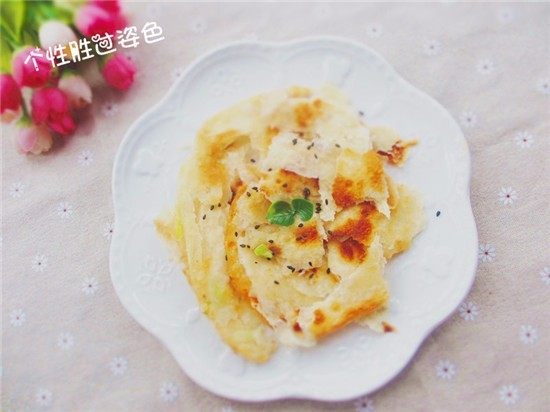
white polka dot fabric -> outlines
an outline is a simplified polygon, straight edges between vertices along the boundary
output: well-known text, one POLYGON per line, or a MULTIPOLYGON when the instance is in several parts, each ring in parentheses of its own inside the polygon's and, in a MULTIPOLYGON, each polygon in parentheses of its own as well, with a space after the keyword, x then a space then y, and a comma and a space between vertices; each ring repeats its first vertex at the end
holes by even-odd
MULTIPOLYGON (((130 53, 140 72, 135 85, 125 95, 108 90, 95 81, 92 108, 80 116, 77 132, 45 156, 18 155, 10 141, 17 129, 12 125, 3 128, 2 241, 3 294, 2 411, 105 411, 316 411, 321 410, 362 411, 541 411, 548 408, 548 375, 550 264, 548 250, 549 220, 550 86, 550 5, 546 4, 485 4, 445 2, 430 4, 198 4, 144 2, 123 4, 133 25, 155 20, 163 27, 166 38, 162 43, 141 45, 130 53), (318 34, 332 34, 360 41, 382 54, 403 77, 441 102, 459 122, 469 143, 473 162, 472 201, 480 238, 478 274, 472 291, 450 319, 429 337, 409 366, 390 384, 368 397, 334 404, 295 400, 264 403, 240 403, 222 399, 199 388, 186 377, 166 349, 131 318, 118 301, 110 281, 108 265, 109 245, 113 230, 110 178, 114 155, 125 132, 135 119, 158 101, 193 59, 224 42, 242 39, 280 41, 318 34)), ((94 80, 93 67, 86 67, 87 77, 94 80)))

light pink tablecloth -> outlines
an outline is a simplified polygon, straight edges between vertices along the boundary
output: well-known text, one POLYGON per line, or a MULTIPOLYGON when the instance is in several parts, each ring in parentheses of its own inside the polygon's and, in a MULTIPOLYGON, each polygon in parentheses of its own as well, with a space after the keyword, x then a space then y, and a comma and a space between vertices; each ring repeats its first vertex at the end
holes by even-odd
POLYGON ((48 155, 26 157, 16 153, 10 141, 16 128, 2 127, 3 294, 2 411, 48 410, 62 411, 257 410, 460 411, 549 411, 550 333, 548 318, 550 285, 549 228, 550 5, 546 4, 462 4, 450 3, 423 5, 381 4, 192 4, 151 2, 124 4, 133 24, 156 20, 165 30, 166 41, 152 45, 140 45, 133 53, 141 72, 136 85, 125 95, 99 87, 94 90, 94 102, 74 136, 48 155), (158 101, 190 62, 204 52, 227 41, 241 39, 284 40, 317 34, 334 34, 358 40, 380 52, 405 78, 440 101, 459 121, 470 144, 473 161, 472 200, 481 242, 479 269, 473 290, 453 317, 430 337, 402 374, 383 389, 362 400, 333 404, 294 400, 259 404, 237 403, 214 396, 189 381, 167 350, 128 315, 117 299, 109 278, 108 253, 113 215, 110 186, 112 162, 122 136, 135 119, 158 101))

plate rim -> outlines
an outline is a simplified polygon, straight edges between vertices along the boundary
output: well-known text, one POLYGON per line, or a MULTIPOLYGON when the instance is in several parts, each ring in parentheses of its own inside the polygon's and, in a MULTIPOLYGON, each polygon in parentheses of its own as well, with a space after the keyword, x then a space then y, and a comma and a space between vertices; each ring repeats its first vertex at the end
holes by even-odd
POLYGON ((119 300, 128 313, 138 324, 162 343, 175 359, 179 366, 190 379, 203 388, 217 395, 231 399, 244 402, 272 401, 286 399, 297 399, 333 402, 338 401, 348 401, 367 394, 372 394, 393 381, 410 365, 411 361, 421 348, 428 337, 439 327, 450 318, 471 290, 476 277, 478 263, 477 254, 479 239, 471 202, 471 156, 467 141, 461 128, 446 108, 434 98, 422 90, 413 85, 396 71, 390 63, 376 51, 358 41, 343 37, 322 35, 320 36, 309 36, 283 41, 244 40, 228 42, 213 48, 196 58, 186 67, 178 81, 174 82, 164 96, 136 119, 128 129, 118 147, 113 164, 111 186, 114 214, 114 231, 109 250, 109 266, 111 281, 119 300), (138 130, 149 117, 153 116, 171 100, 177 97, 177 90, 189 75, 202 63, 223 51, 250 46, 264 46, 269 49, 280 49, 291 48, 305 43, 331 43, 337 46, 350 46, 372 55, 402 84, 429 101, 441 111, 455 127, 467 150, 463 160, 466 167, 465 198, 463 199, 468 205, 466 212, 473 231, 469 234, 473 241, 471 246, 474 257, 472 266, 463 274, 471 276, 458 304, 438 318, 418 339, 408 356, 404 359, 400 368, 371 387, 341 396, 336 395, 330 391, 313 393, 305 393, 299 390, 293 391, 282 390, 267 392, 262 391, 258 397, 249 391, 244 397, 242 393, 234 394, 220 389, 215 385, 210 386, 206 380, 192 374, 184 366, 170 345, 150 328, 144 325, 134 314, 116 281, 117 269, 114 256, 121 238, 117 223, 118 191, 117 182, 121 174, 123 158, 132 140, 139 138, 138 130))

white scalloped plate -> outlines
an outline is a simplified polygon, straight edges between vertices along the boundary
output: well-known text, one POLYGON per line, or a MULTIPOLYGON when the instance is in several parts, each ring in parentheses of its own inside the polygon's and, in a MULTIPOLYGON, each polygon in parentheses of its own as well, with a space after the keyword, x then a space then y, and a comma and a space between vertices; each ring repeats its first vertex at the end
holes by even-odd
POLYGON ((163 342, 191 379, 212 392, 232 399, 255 401, 295 397, 333 401, 353 398, 376 390, 396 376, 407 364, 429 333, 452 313, 467 294, 474 279, 477 259, 477 235, 469 198, 470 159, 466 141, 456 122, 440 104, 402 79, 382 57, 364 46, 347 40, 322 37, 283 43, 244 42, 231 44, 217 49, 194 62, 162 101, 135 122, 126 135, 118 151, 113 172, 113 193, 116 223, 110 254, 110 267, 113 284, 122 304, 139 323, 163 342), (209 320, 198 310, 195 296, 181 273, 181 268, 154 231, 153 219, 175 200, 177 170, 188 154, 198 128, 209 116, 238 101, 263 91, 294 85, 318 86, 327 81, 334 83, 344 90, 369 124, 389 124, 406 137, 414 137, 421 140, 404 168, 390 172, 398 180, 415 187, 423 196, 428 224, 425 231, 417 237, 411 249, 388 264, 386 272, 391 292, 389 320, 398 330, 394 333, 378 335, 364 328, 351 326, 308 350, 281 348, 268 363, 261 365, 247 363, 232 353, 220 339, 209 320))

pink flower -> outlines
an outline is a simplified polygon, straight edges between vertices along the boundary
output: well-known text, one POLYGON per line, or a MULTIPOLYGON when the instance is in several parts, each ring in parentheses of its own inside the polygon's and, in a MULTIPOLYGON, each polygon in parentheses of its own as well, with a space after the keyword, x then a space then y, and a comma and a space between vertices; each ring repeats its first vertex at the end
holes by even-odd
POLYGON ((16 137, 16 144, 20 152, 27 153, 39 154, 47 151, 51 148, 53 140, 52 136, 47 127, 39 125, 30 125, 32 126, 25 127, 21 129, 16 137))
POLYGON ((69 108, 69 101, 67 97, 62 91, 57 88, 52 87, 38 90, 34 93, 31 100, 32 114, 33 121, 37 124, 44 124, 61 135, 66 135, 70 134, 75 130, 76 126, 70 113, 69 108))
POLYGON ((87 37, 90 37, 96 34, 104 35, 105 33, 114 34, 117 29, 123 29, 126 25, 126 19, 122 14, 110 12, 103 7, 96 4, 91 3, 85 5, 78 10, 75 21, 75 25, 82 34, 87 37))
POLYGON ((78 109, 83 108, 92 102, 92 92, 89 85, 82 76, 78 75, 68 74, 69 75, 64 74, 58 83, 58 87, 68 97, 71 108, 78 109))
POLYGON ((119 1, 117 0, 92 0, 88 3, 90 3, 99 7, 111 13, 118 13, 120 12, 120 8, 119 1))
POLYGON ((36 50, 31 47, 27 47, 15 55, 12 62, 12 70, 13 76, 19 86, 40 87, 46 84, 49 79, 52 68, 51 63, 46 59, 44 50, 39 49, 34 53, 42 54, 42 57, 33 57, 37 64, 38 70, 36 70, 31 57, 26 64, 25 62, 31 51, 36 50))
POLYGON ((119 53, 114 55, 107 60, 102 70, 102 74, 107 83, 113 87, 120 90, 127 90, 133 83, 136 72, 136 67, 133 62, 128 59, 125 55, 119 53))
POLYGON ((10 122, 18 117, 20 110, 22 97, 20 88, 12 76, 8 74, 2 74, 0 77, 0 108, 1 120, 4 122, 10 122))

